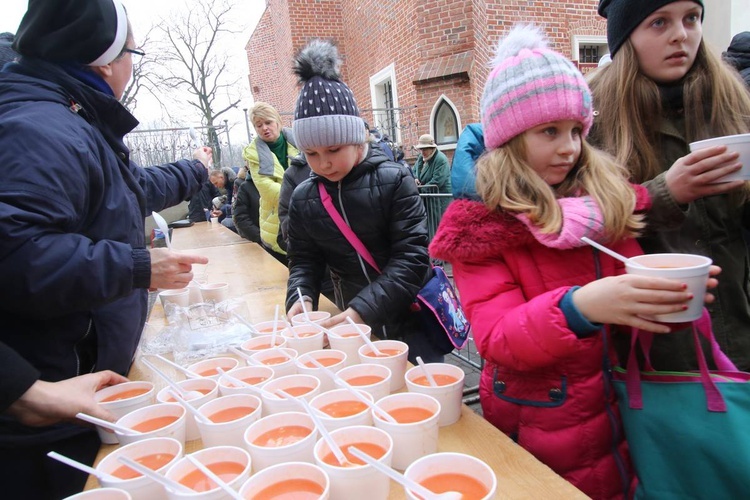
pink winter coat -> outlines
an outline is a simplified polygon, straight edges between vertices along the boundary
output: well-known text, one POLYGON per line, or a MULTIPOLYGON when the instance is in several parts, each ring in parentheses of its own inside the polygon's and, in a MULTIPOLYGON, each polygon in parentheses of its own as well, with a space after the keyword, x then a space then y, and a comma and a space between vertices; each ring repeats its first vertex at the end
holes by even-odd
MULTIPOLYGON (((571 287, 584 285, 596 279, 624 273, 623 264, 586 246, 565 250, 551 249, 538 243, 524 225, 512 216, 487 209, 482 203, 458 199, 450 205, 430 246, 431 256, 451 262, 461 300, 472 326, 474 340, 485 364, 480 383, 480 397, 485 418, 582 491, 593 498, 620 498, 630 489, 633 476, 614 393, 604 373, 617 362, 609 337, 600 331, 581 339, 571 330, 558 304, 571 287)), ((629 256, 643 253, 636 241, 631 239, 611 246, 620 253, 629 256)), ((637 187, 640 210, 648 203, 644 191, 637 187)))

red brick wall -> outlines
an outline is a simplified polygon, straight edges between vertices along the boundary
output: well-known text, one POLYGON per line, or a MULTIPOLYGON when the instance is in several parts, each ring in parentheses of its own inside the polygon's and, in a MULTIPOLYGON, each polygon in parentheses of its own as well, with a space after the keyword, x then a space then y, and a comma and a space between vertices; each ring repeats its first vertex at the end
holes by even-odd
MULTIPOLYGON (((297 92, 296 83, 289 72, 293 53, 314 37, 329 38, 336 42, 344 60, 342 71, 344 80, 351 87, 360 108, 371 109, 370 77, 393 63, 396 75, 395 87, 400 108, 409 108, 400 135, 408 158, 413 156, 410 148, 421 134, 430 132, 430 115, 438 99, 444 94, 457 107, 462 126, 479 120, 479 104, 490 61, 499 37, 519 21, 542 26, 554 49, 570 57, 574 35, 605 35, 605 23, 596 14, 597 0, 557 1, 519 0, 269 0, 267 9, 247 46, 251 86, 255 99, 271 102, 281 111, 292 111, 297 92), (428 62, 472 50, 474 62, 466 74, 414 81, 421 67, 428 62)), ((372 114, 365 112, 362 117, 371 122, 372 114)))

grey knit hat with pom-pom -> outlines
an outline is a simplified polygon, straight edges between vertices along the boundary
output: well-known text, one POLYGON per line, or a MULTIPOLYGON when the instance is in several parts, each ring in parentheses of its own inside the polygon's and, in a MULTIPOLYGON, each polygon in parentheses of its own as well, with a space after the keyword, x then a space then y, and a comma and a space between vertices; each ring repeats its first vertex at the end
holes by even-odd
POLYGON ((320 40, 313 40, 295 56, 294 71, 302 85, 295 109, 293 128, 294 135, 298 148, 303 151, 315 147, 327 147, 354 144, 362 144, 366 142, 365 126, 360 114, 351 89, 341 80, 339 71, 341 62, 337 48, 329 42, 320 40))

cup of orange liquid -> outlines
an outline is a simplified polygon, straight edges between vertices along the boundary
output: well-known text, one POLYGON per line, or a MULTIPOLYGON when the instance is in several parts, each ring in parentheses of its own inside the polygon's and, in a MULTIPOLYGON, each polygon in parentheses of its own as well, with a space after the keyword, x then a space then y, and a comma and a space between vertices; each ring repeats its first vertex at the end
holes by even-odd
MULTIPOLYGON (((355 327, 347 323, 343 323, 329 329, 334 335, 329 335, 329 343, 331 348, 345 352, 347 356, 346 366, 350 366, 359 363, 358 349, 366 343, 357 331, 355 327)), ((371 327, 363 324, 356 325, 364 332, 367 338, 371 338, 371 327)))
POLYGON ((122 444, 127 444, 153 437, 170 437, 176 439, 184 445, 185 441, 186 419, 187 410, 179 404, 173 403, 158 403, 135 410, 117 420, 118 425, 139 431, 139 434, 125 434, 115 431, 118 441, 122 444))
POLYGON ((418 458, 437 451, 438 441, 438 421, 441 408, 439 402, 431 396, 417 393, 398 393, 385 397, 375 404, 384 410, 397 420, 397 423, 388 422, 373 411, 373 419, 374 426, 383 430, 389 434, 394 441, 393 467, 402 471, 418 458))
POLYGON ((163 486, 129 468, 117 459, 121 456, 125 456, 142 464, 159 473, 163 474, 178 460, 183 456, 183 445, 176 439, 164 437, 155 437, 134 442, 117 448, 107 455, 96 465, 96 469, 113 477, 111 480, 106 478, 99 479, 100 484, 106 488, 118 488, 126 491, 134 498, 148 499, 165 497, 165 490, 163 486))
POLYGON ((342 351, 331 349, 321 349, 301 355, 297 358, 297 369, 298 373, 312 375, 321 380, 321 393, 336 388, 334 380, 329 373, 325 370, 316 366, 312 361, 313 359, 324 366, 334 374, 346 366, 347 355, 342 351))
POLYGON ((85 491, 65 498, 64 500, 132 500, 132 496, 125 490, 118 488, 97 488, 97 489, 85 491))
POLYGON ((233 446, 242 442, 244 432, 249 426, 260 418, 262 413, 262 402, 257 396, 246 394, 236 394, 217 398, 201 406, 198 411, 207 418, 208 422, 195 419, 204 447, 227 446, 233 446))
POLYGON ((343 466, 338 462, 324 439, 318 440, 314 449, 316 464, 328 474, 330 482, 330 500, 347 500, 355 498, 366 498, 372 500, 383 500, 388 498, 390 487, 390 479, 370 466, 366 466, 362 461, 352 456, 346 449, 350 446, 355 446, 386 466, 391 466, 393 447, 393 442, 390 436, 380 429, 368 426, 351 426, 336 430, 330 433, 334 441, 342 449, 350 464, 343 466))
MULTIPOLYGON (((419 483, 437 494, 452 491, 461 493, 465 499, 487 500, 494 498, 497 486, 496 476, 492 469, 484 462, 473 456, 459 453, 435 453, 423 457, 413 462, 405 471, 405 476, 419 483)), ((407 488, 406 493, 408 498, 412 500, 418 500, 422 498, 415 495, 407 488)))
POLYGON ((259 336, 261 337, 272 334, 275 326, 278 336, 285 327, 286 329, 286 323, 280 318, 275 324, 273 320, 254 323, 253 326, 258 335, 254 334, 254 336, 259 336))
POLYGON ((439 427, 450 425, 458 421, 461 415, 462 407, 463 390, 465 374, 461 368, 447 363, 428 363, 423 366, 432 376, 438 386, 432 388, 421 366, 417 366, 410 369, 405 373, 405 380, 408 391, 430 395, 439 401, 441 409, 439 419, 439 427))
POLYGON ((310 463, 300 462, 289 462, 273 466, 256 473, 249 479, 245 483, 240 490, 240 496, 245 499, 251 500, 264 500, 288 498, 293 499, 305 499, 326 500, 330 498, 330 482, 327 474, 319 467, 310 463))
MULTIPOLYGON (((217 381, 211 378, 201 378, 199 379, 187 379, 176 383, 182 388, 196 397, 188 397, 187 402, 196 409, 202 405, 218 397, 219 393, 217 381), (200 393, 200 396, 193 393, 200 393)), ((185 441, 192 441, 200 438, 200 433, 195 418, 192 414, 187 414, 185 418, 185 441)), ((171 387, 167 386, 159 391, 156 398, 160 403, 169 403, 180 404, 170 395, 171 387)))
POLYGON ((321 323, 331 317, 331 313, 324 311, 308 311, 307 316, 303 313, 298 314, 292 317, 291 322, 293 326, 301 325, 305 325, 309 322, 317 323, 321 323))
POLYGON ((253 470, 259 471, 278 464, 291 461, 314 463, 313 449, 319 435, 312 420, 308 414, 299 412, 285 412, 271 415, 262 418, 249 426, 244 434, 245 447, 252 457, 253 470))
POLYGON ((300 355, 309 352, 323 349, 325 340, 324 332, 309 324, 303 324, 284 329, 282 333, 287 342, 287 346, 297 351, 300 355))
POLYGON ((390 381, 392 377, 392 372, 387 366, 375 364, 357 364, 342 369, 336 374, 343 380, 350 385, 371 395, 375 402, 390 394, 390 381))
MULTIPOLYGON (((104 388, 96 392, 94 396, 95 399, 101 407, 111 412, 115 417, 119 418, 136 409, 153 404, 155 393, 154 385, 150 382, 144 381, 130 381, 124 383, 104 388)), ((114 444, 118 443, 115 433, 101 427, 97 426, 97 431, 102 442, 106 444, 114 444)))
POLYGON ((271 344, 271 335, 265 335, 251 338, 244 342, 240 346, 240 350, 249 355, 256 354, 254 353, 274 347, 279 348, 287 346, 286 338, 282 336, 279 331, 275 338, 273 347, 271 344))
POLYGON ((217 368, 221 368, 225 373, 238 367, 240 363, 237 359, 230 357, 216 357, 199 361, 188 366, 187 369, 205 378, 210 378, 218 381, 221 374, 218 372, 217 368))
POLYGON ((229 299, 229 283, 219 282, 221 283, 205 283, 199 285, 201 295, 203 302, 212 302, 217 303, 225 301, 229 299))
MULTIPOLYGON (((370 409, 365 403, 356 398, 349 389, 336 389, 331 391, 325 392, 315 397, 309 404, 313 407, 321 411, 318 416, 321 421, 327 430, 332 431, 344 427, 361 425, 362 426, 373 426, 372 415, 370 409)), ((364 391, 360 391, 363 396, 373 402, 372 396, 364 391)))
POLYGON ((283 376, 297 374, 297 367, 295 361, 298 355, 297 351, 288 347, 268 349, 253 354, 250 359, 250 363, 256 365, 269 366, 274 372, 274 378, 278 378, 283 376))
POLYGON ((306 374, 293 374, 286 376, 275 378, 264 385, 263 389, 267 392, 276 395, 278 390, 282 390, 294 397, 295 399, 289 399, 281 395, 278 397, 271 396, 266 393, 262 394, 264 416, 284 412, 305 411, 296 398, 302 398, 309 402, 321 392, 321 382, 317 377, 306 374))
POLYGON ((382 356, 377 356, 373 350, 367 345, 361 346, 358 352, 360 362, 364 364, 378 364, 386 366, 391 370, 392 374, 390 384, 390 392, 395 392, 402 388, 405 384, 404 377, 408 363, 408 345, 404 342, 393 340, 381 340, 373 342, 377 349, 381 352, 382 356))
MULTIPOLYGON (((251 474, 251 456, 243 449, 232 445, 206 448, 195 452, 190 455, 204 465, 232 488, 238 490, 251 474)), ((167 490, 167 497, 171 500, 181 500, 185 499, 198 500, 222 500, 228 498, 226 493, 185 457, 175 463, 164 475, 168 478, 174 480, 194 491, 194 493, 184 493, 171 490, 167 490)))
MULTIPOLYGON (((258 387, 263 387, 266 383, 274 378, 274 371, 268 366, 253 365, 251 366, 239 367, 229 372, 228 375, 246 383, 258 387)), ((219 379, 219 392, 221 396, 226 396, 232 394, 256 394, 256 392, 246 387, 236 386, 224 376, 219 379)))

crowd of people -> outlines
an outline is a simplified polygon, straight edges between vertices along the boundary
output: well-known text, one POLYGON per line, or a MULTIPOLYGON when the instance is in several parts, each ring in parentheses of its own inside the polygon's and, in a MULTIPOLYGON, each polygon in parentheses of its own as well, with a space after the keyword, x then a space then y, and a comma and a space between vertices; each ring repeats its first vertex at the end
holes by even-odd
POLYGON ((223 225, 258 244, 288 268, 286 315, 316 309, 322 293, 342 311, 321 325, 327 328, 349 320, 370 325, 378 337, 406 341, 411 360, 441 361, 444 354, 429 340, 411 307, 417 293, 433 276, 430 257, 449 262, 484 365, 479 391, 485 418, 593 499, 631 497, 637 482, 608 372, 627 358, 632 328, 656 333, 649 362, 658 370, 685 371, 697 368, 692 337, 686 325, 667 325, 647 318, 683 310, 692 298, 681 281, 626 274, 622 263, 582 243, 584 235, 626 256, 665 252, 702 254, 714 261, 705 300, 720 347, 741 370, 750 370, 750 291, 748 287, 748 247, 742 235, 750 225, 747 182, 714 182, 742 168, 737 155, 721 145, 690 152, 691 141, 750 132, 750 31, 737 35, 721 58, 709 51, 702 37, 703 1, 599 0, 599 14, 606 19, 610 60, 585 77, 566 57, 550 49, 540 27, 518 25, 500 39, 482 94, 479 123, 468 125, 459 138, 452 164, 429 133, 418 138, 415 166, 403 165, 403 153, 362 119, 353 92, 340 76, 341 59, 335 44, 313 39, 292 61, 300 88, 290 129, 272 105, 258 101, 249 113, 257 137, 243 150, 243 169, 212 169, 212 149, 199 146, 190 158, 144 169, 132 162, 122 138, 139 123, 118 101, 130 79, 137 43, 125 9, 119 0, 32 0, 15 36, 0 34, 0 149, 0 272, 8 285, 2 290, 4 321, 0 329, 0 475, 11 498, 59 498, 81 490, 87 476, 45 457, 51 449, 90 465, 101 445, 94 430, 71 422, 79 411, 112 420, 93 400, 95 390, 125 381, 146 319, 148 289, 184 288, 193 278, 192 264, 206 264, 205 257, 148 247, 143 229, 146 215, 189 199, 189 219, 198 222, 217 216, 223 225), (431 242, 422 192, 427 185, 440 196, 441 225, 431 242), (352 245, 350 232, 357 236, 368 254, 352 245))

